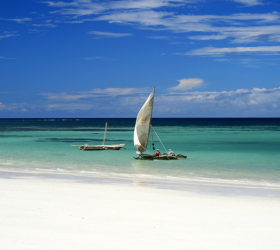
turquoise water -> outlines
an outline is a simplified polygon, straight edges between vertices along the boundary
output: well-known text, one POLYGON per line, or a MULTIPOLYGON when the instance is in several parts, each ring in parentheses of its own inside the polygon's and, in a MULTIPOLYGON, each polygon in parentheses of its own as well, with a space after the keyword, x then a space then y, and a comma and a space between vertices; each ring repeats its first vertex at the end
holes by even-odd
MULTIPOLYGON (((231 183, 255 182, 273 186, 280 186, 280 119, 153 119, 153 126, 167 150, 170 148, 176 153, 187 155, 188 159, 180 159, 176 161, 140 161, 133 158, 136 154, 136 150, 133 145, 133 132, 135 119, 0 119, 0 169, 64 172, 71 173, 111 175, 127 177, 142 176, 149 178, 159 178, 169 180, 184 180, 207 181, 231 183), (82 145, 86 143, 93 145, 101 144, 103 139, 105 122, 108 122, 108 127, 106 144, 125 144, 125 148, 118 151, 83 151, 69 145, 82 145)), ((164 150, 154 134, 155 144, 163 154, 164 150)))

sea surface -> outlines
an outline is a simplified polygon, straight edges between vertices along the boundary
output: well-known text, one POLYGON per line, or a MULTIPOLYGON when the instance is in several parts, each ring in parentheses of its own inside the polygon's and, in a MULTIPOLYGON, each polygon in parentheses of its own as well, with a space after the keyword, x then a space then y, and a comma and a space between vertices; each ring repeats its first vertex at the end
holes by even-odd
MULTIPOLYGON (((154 179, 222 183, 237 184, 249 183, 273 187, 280 187, 280 118, 275 118, 184 118, 153 118, 152 125, 167 151, 171 149, 176 153, 187 155, 187 159, 182 159, 170 161, 150 161, 136 160, 136 149, 133 144, 133 134, 135 119, 125 118, 121 119, 0 119, 0 170, 7 170, 60 172, 76 174, 90 175, 94 174, 98 175, 118 177, 133 177, 137 176, 154 179), (125 144, 124 148, 118 151, 105 150, 101 151, 83 151, 73 145, 98 145, 102 144, 106 121, 108 125, 106 144, 125 144)), ((155 146, 164 154, 165 151, 158 138, 154 135, 155 146)))

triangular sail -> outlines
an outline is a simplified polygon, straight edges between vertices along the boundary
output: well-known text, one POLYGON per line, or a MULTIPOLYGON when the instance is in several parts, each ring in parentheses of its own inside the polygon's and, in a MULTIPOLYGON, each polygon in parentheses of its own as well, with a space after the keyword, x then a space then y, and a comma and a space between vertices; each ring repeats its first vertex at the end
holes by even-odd
POLYGON ((150 123, 152 116, 154 97, 155 89, 154 89, 140 110, 137 117, 134 132, 134 145, 141 153, 146 150, 146 146, 147 146, 150 128, 150 123))

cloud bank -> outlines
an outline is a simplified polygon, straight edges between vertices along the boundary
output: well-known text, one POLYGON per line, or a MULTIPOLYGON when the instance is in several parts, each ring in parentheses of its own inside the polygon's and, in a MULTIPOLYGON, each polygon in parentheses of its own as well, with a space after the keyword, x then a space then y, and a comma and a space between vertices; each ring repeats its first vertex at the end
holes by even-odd
POLYGON ((202 116, 241 117, 251 117, 274 116, 279 116, 280 94, 280 88, 269 89, 252 88, 254 89, 239 89, 235 91, 209 92, 189 92, 177 94, 171 93, 161 98, 161 110, 168 109, 172 112, 179 114, 180 113, 185 113, 192 114, 196 117, 202 116), (168 104, 167 106, 163 100, 168 100, 168 104))
MULTIPOLYGON (((278 88, 268 89, 264 88, 240 89, 233 91, 224 91, 220 92, 210 91, 201 91, 171 92, 164 94, 158 94, 156 92, 153 117, 280 117, 280 87, 278 88)), ((145 89, 129 88, 125 89, 119 88, 109 88, 105 89, 95 89, 91 91, 75 93, 44 93, 40 96, 44 97, 35 104, 21 103, 0 103, 0 111, 3 117, 7 114, 16 114, 20 117, 19 113, 25 116, 28 114, 33 114, 37 112, 46 111, 50 113, 49 117, 55 117, 52 115, 56 112, 59 117, 136 117, 139 110, 145 101, 152 89, 145 89)), ((182 79, 177 87, 182 83, 183 88, 192 86, 182 79)), ((196 79, 197 84, 201 83, 202 79, 196 79)), ((193 79, 187 79, 188 83, 193 79)))

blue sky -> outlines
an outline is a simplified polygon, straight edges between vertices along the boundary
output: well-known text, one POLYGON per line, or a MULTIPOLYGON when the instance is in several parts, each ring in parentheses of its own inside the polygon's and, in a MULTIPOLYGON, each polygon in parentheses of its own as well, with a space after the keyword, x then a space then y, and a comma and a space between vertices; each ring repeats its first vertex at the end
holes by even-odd
POLYGON ((102 1, 84 0, 1 0, 0 8, 0 117, 5 118, 80 117, 135 117, 155 85, 156 91, 153 117, 280 117, 280 95, 280 2, 263 0, 137 0, 102 1))

